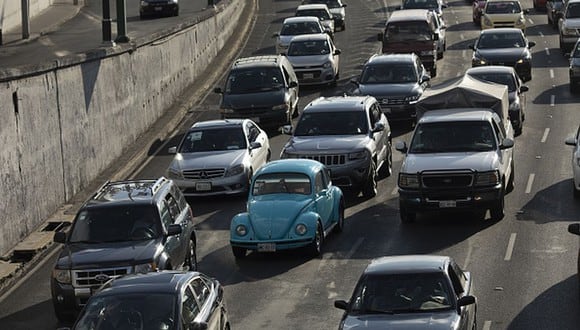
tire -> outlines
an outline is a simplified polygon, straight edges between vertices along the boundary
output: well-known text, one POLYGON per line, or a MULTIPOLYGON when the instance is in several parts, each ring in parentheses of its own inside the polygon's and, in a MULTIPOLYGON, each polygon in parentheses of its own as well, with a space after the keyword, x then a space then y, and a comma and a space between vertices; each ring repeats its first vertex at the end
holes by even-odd
POLYGON ((505 214, 504 213, 505 199, 505 195, 504 191, 501 191, 499 200, 495 202, 493 206, 490 209, 490 215, 492 220, 494 221, 498 221, 503 219, 505 214))
POLYGON ((243 248, 237 247, 232 246, 232 250, 233 254, 236 259, 241 259, 246 257, 247 253, 247 249, 243 248))
POLYGON ((292 112, 292 116, 290 117, 294 118, 297 118, 299 116, 298 103, 297 101, 292 112))
POLYGON ((412 223, 416 221, 416 213, 410 212, 404 207, 400 206, 400 216, 401 222, 405 224, 412 223))
POLYGON ((369 198, 375 197, 377 194, 377 186, 378 186, 376 178, 376 165, 374 161, 371 161, 371 163, 368 172, 368 176, 366 180, 363 184, 362 191, 363 196, 369 198))
POLYGON ((344 231, 344 204, 341 200, 339 208, 339 218, 337 222, 337 224, 334 228, 335 232, 340 233, 344 231))
POLYGON ((184 261, 186 266, 187 266, 189 271, 197 271, 198 267, 197 263, 196 244, 193 238, 191 238, 189 244, 188 249, 185 261, 184 261))
MULTIPOLYGON (((515 169, 513 160, 512 159, 511 170, 511 175, 507 185, 506 192, 509 193, 513 191, 515 186, 514 187, 515 175, 515 169)), ((520 129, 520 134, 521 132, 521 127, 520 129)))
POLYGON ((307 249, 308 250, 308 254, 314 257, 315 257, 319 256, 322 252, 322 248, 323 234, 320 224, 318 224, 314 239, 310 244, 307 249))
POLYGON ((432 78, 436 77, 437 75, 437 69, 436 67, 432 67, 430 70, 430 74, 432 78))

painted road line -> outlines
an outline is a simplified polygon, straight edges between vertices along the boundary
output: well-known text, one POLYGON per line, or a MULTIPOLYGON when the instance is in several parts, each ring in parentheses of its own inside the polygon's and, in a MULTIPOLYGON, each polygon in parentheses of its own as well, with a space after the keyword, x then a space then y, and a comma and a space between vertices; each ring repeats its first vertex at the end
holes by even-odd
POLYGON ((554 79, 554 73, 553 69, 551 69, 549 70, 550 76, 551 77, 549 78, 554 79))
POLYGON ((538 33, 540 37, 544 37, 544 35, 541 31, 538 33))
POLYGON ((534 172, 533 174, 532 172, 529 176, 526 187, 525 192, 527 194, 529 194, 531 192, 532 186, 535 176, 534 172))
POLYGON ((549 48, 545 48, 546 55, 550 56, 548 55, 550 55, 550 51, 549 48))
POLYGON ((398 193, 398 187, 397 187, 393 188, 393 189, 391 193, 391 195, 397 195, 398 193))
POLYGON ((364 239, 363 237, 360 237, 353 245, 351 249, 349 251, 345 256, 345 258, 341 260, 340 264, 342 265, 346 265, 350 260, 354 254, 360 246, 363 243, 364 239))
POLYGON ((515 243, 516 237, 516 233, 512 233, 509 240, 508 245, 504 259, 506 261, 512 260, 511 259, 515 243))
POLYGON ((488 320, 484 322, 482 330, 490 330, 491 328, 492 321, 488 320))
POLYGON ((545 143, 547 139, 547 137, 550 131, 550 128, 546 128, 542 137, 541 142, 541 143, 545 143))
POLYGON ((460 36, 460 37, 463 41, 465 38, 464 34, 461 33, 460 36))
POLYGON ((532 19, 528 19, 528 20, 531 24, 532 26, 534 23, 534 21, 532 19))
POLYGON ((551 95, 550 98, 550 106, 553 107, 554 107, 555 103, 555 95, 551 95))

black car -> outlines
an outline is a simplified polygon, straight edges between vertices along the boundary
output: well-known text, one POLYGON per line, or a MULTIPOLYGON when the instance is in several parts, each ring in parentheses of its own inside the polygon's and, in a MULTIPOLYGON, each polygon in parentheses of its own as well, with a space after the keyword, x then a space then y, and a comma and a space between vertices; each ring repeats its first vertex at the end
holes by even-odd
POLYGON ((528 81, 532 79, 532 55, 530 50, 536 43, 528 40, 520 28, 494 28, 481 31, 479 37, 474 44, 468 47, 474 51, 472 59, 472 67, 491 65, 510 66, 514 68, 523 81, 528 81))
POLYGON ((466 74, 475 78, 507 86, 508 90, 509 106, 509 117, 516 135, 521 135, 523 128, 523 122, 525 118, 526 98, 524 93, 529 90, 528 86, 524 85, 515 71, 512 67, 502 66, 485 66, 483 67, 479 67, 471 68, 466 71, 466 74))
POLYGON ((73 328, 77 330, 84 329, 102 330, 117 329, 129 330, 138 329, 201 329, 224 330, 230 328, 224 297, 223 288, 217 280, 198 272, 163 271, 154 273, 129 275, 112 280, 103 285, 88 301, 78 318, 73 328))
POLYGON ((429 87, 430 76, 417 55, 413 54, 383 54, 379 55, 374 55, 364 64, 361 75, 358 79, 351 80, 357 87, 353 92, 354 95, 368 95, 373 96, 378 100, 382 112, 386 114, 389 122, 398 121, 410 121, 414 122, 416 117, 415 110, 415 104, 427 87, 429 87))
POLYGON ((81 206, 68 233, 56 232, 53 241, 64 244, 51 275, 51 286, 52 300, 57 318, 64 322, 73 320, 91 295, 103 284, 113 278, 132 273, 143 273, 160 270, 184 269, 197 270, 196 245, 196 238, 191 208, 175 183, 171 180, 162 177, 156 180, 139 180, 115 182, 107 182, 81 206))
MULTIPOLYGON (((570 224, 568 227, 568 232, 580 236, 580 223, 573 223, 575 224, 570 224)), ((578 252, 578 282, 580 286, 580 249, 578 252)))
POLYGON ((546 5, 546 13, 548 22, 553 28, 558 29, 558 22, 562 17, 563 19, 563 11, 565 2, 562 0, 547 0, 546 5))
POLYGON ((140 18, 143 19, 150 16, 179 16, 179 7, 178 0, 141 0, 140 3, 139 14, 140 12, 140 18))

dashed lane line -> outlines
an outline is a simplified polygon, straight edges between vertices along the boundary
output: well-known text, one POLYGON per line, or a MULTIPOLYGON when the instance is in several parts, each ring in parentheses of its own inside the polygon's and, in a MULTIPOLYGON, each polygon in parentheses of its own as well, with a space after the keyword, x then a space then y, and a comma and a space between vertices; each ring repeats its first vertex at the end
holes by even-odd
POLYGON ((510 261, 511 259, 515 243, 516 237, 516 233, 512 233, 510 236, 504 259, 506 261, 510 261))
POLYGON ((486 320, 483 325, 483 326, 482 330, 490 330, 491 328, 492 321, 488 320, 486 320))
POLYGON ((533 174, 532 172, 529 176, 526 187, 525 192, 527 194, 529 194, 531 191, 533 183, 535 176, 534 172, 533 174))
POLYGON ((541 143, 545 143, 547 139, 548 135, 550 131, 550 128, 546 128, 542 137, 541 142, 541 143))

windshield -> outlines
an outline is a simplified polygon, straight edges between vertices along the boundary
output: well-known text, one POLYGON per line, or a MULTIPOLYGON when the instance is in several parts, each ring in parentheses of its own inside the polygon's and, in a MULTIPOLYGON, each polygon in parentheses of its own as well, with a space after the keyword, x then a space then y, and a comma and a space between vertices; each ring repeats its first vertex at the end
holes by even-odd
POLYGON ((173 295, 168 294, 148 293, 130 294, 122 294, 106 296, 96 296, 91 298, 80 316, 75 328, 78 330, 99 330, 122 329, 177 329, 177 323, 180 319, 176 314, 176 300, 173 295))
POLYGON ((512 92, 516 91, 516 85, 514 80, 514 76, 508 73, 479 73, 472 76, 482 80, 491 82, 508 86, 508 92, 512 92))
POLYGON ((437 0, 406 0, 408 1, 404 1, 403 6, 404 9, 438 9, 439 5, 437 0))
POLYGON ((575 18, 580 17, 580 4, 576 4, 576 3, 574 4, 569 4, 569 5, 566 11, 566 18, 575 18))
POLYGON ((385 314, 406 313, 441 310, 448 310, 452 308, 453 303, 452 292, 446 279, 443 274, 437 273, 426 273, 410 274, 407 273, 403 274, 378 274, 368 275, 362 278, 357 285, 351 300, 350 312, 356 314, 385 314))
POLYGON ((253 68, 231 70, 226 85, 226 93, 233 94, 258 93, 281 89, 284 85, 284 79, 279 69, 274 67, 251 67, 253 68))
POLYGON ((294 136, 306 136, 329 135, 347 135, 368 134, 369 128, 368 122, 364 111, 342 111, 338 112, 307 112, 302 114, 294 132, 294 136))
POLYGON ((361 75, 360 83, 365 84, 377 84, 400 83, 417 82, 418 80, 417 73, 411 63, 399 64, 369 65, 365 66, 361 75))
POLYGON ((244 133, 241 127, 233 127, 229 128, 198 129, 187 132, 181 144, 179 152, 182 153, 189 153, 215 151, 236 150, 246 149, 247 145, 244 133))
POLYGON ((292 41, 289 46, 287 54, 290 56, 302 56, 321 55, 325 55, 330 53, 330 46, 326 40, 309 40, 307 41, 292 41))
POLYGON ((323 9, 309 9, 305 10, 301 10, 297 11, 295 16, 313 16, 317 17, 321 20, 328 20, 332 19, 328 11, 323 9))
POLYGON ((520 5, 518 1, 509 1, 501 2, 496 1, 492 2, 487 2, 487 5, 485 11, 488 14, 511 14, 520 13, 521 9, 520 5))
POLYGON ((338 8, 342 7, 338 0, 307 0, 302 3, 304 4, 326 4, 328 8, 338 8))
POLYGON ((288 23, 284 25, 281 30, 281 35, 293 35, 312 34, 316 34, 325 32, 321 28, 320 24, 316 22, 310 22, 288 23))
POLYGON ((477 44, 477 49, 486 49, 509 48, 521 48, 527 46, 524 37, 519 33, 484 33, 480 35, 477 44))
POLYGON ((252 193, 255 196, 280 193, 284 193, 308 195, 311 195, 311 182, 309 177, 305 174, 293 173, 271 173, 262 175, 255 179, 254 182, 252 193))
POLYGON ((154 206, 139 205, 140 206, 115 206, 86 209, 80 212, 75 220, 70 236, 70 243, 99 243, 140 240, 147 240, 158 238, 162 232, 159 216, 158 212, 154 206))
POLYGON ((390 42, 420 41, 428 41, 432 40, 433 36, 432 31, 429 26, 426 22, 417 22, 409 21, 407 22, 403 22, 389 23, 387 27, 385 37, 385 41, 390 42))
POLYGON ((464 121, 461 122, 423 123, 417 127, 409 149, 409 153, 425 153, 448 152, 470 152, 491 151, 496 149, 496 141, 490 124, 485 121, 464 121))

